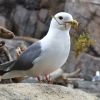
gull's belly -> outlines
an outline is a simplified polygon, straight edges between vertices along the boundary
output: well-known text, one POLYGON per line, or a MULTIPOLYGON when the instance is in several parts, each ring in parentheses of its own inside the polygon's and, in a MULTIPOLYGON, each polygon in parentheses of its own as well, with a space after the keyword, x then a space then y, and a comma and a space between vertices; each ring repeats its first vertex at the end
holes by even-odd
POLYGON ((55 48, 48 48, 45 52, 45 54, 44 52, 38 60, 37 58, 36 64, 35 62, 34 66, 31 71, 32 71, 33 74, 34 72, 34 76, 40 75, 43 74, 49 74, 54 71, 58 68, 62 66, 63 66, 67 59, 69 54, 70 48, 70 43, 66 43, 68 44, 60 45, 56 45, 55 48))

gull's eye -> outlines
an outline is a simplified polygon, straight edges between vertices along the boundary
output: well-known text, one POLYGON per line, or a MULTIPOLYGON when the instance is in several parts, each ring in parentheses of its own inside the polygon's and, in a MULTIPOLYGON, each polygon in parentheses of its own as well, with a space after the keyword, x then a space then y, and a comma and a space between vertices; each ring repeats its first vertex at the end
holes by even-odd
POLYGON ((61 16, 57 17, 61 20, 64 18, 61 16))

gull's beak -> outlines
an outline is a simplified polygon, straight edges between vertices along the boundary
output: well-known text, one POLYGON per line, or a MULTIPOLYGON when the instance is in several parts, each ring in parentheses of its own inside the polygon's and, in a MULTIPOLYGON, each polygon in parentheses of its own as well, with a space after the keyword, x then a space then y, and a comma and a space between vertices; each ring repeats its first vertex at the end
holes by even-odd
POLYGON ((76 20, 74 20, 66 22, 67 25, 69 23, 70 24, 72 28, 77 29, 79 24, 76 20))

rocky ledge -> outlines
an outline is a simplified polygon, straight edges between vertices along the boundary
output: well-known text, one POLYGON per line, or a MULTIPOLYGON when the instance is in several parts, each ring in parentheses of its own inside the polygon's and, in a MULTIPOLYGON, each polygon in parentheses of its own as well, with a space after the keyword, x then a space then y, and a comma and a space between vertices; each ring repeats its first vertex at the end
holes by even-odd
POLYGON ((30 83, 20 83, 16 84, 1 84, 0 87, 0 100, 99 100, 98 98, 90 94, 77 89, 73 89, 70 87, 66 87, 57 85, 47 84, 46 84, 30 83))

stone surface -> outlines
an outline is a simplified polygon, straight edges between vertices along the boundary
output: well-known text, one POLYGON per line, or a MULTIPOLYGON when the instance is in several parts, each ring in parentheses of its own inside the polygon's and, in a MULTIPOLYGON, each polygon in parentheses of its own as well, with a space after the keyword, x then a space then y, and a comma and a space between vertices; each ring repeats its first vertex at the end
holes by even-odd
POLYGON ((0 4, 4 3, 4 0, 0 0, 0 4))
POLYGON ((73 86, 74 84, 74 88, 76 83, 77 85, 76 89, 77 88, 80 89, 88 93, 92 93, 91 94, 96 96, 99 97, 100 100, 100 82, 94 82, 88 81, 76 80, 78 81, 74 81, 73 86))
POLYGON ((37 11, 29 11, 23 7, 21 6, 17 6, 15 10, 13 11, 12 16, 13 21, 15 29, 15 33, 17 33, 17 35, 24 35, 29 36, 33 36, 35 31, 35 26, 37 17, 35 16, 37 15, 36 12, 37 11))
POLYGON ((80 90, 75 89, 74 91, 74 89, 62 86, 53 85, 47 84, 36 84, 24 83, 20 83, 18 84, 8 84, 2 85, 1 83, 0 88, 0 100, 34 100, 32 99, 37 100, 67 100, 65 99, 69 100, 73 100, 73 96, 74 98, 74 100, 100 100, 98 99, 94 96, 93 96, 88 93, 86 93, 80 90))
POLYGON ((86 81, 77 81, 78 85, 78 88, 83 90, 86 91, 90 92, 91 93, 95 93, 99 92, 100 94, 100 82, 96 82, 86 81))
POLYGON ((43 35, 45 35, 46 34, 48 30, 48 26, 45 25, 47 24, 42 23, 44 22, 38 21, 37 24, 37 28, 35 34, 35 36, 34 37, 39 39, 43 37, 43 35))
POLYGON ((9 15, 10 17, 10 14, 12 11, 16 6, 16 0, 0 0, 0 14, 1 14, 5 16, 7 16, 7 19, 9 15))
POLYGON ((17 2, 22 5, 26 8, 30 10, 37 9, 35 10, 39 9, 39 6, 40 0, 21 0, 17 1, 17 2))
POLYGON ((28 13, 27 9, 26 9, 21 6, 17 6, 16 9, 15 8, 11 15, 12 18, 10 18, 14 20, 13 21, 15 29, 14 30, 16 31, 16 35, 17 34, 20 35, 18 34, 22 35, 24 31, 24 26, 23 25, 25 22, 27 18, 27 13, 28 13), (26 18, 26 19, 25 20, 25 18, 26 18))
POLYGON ((100 3, 100 0, 87 0, 89 1, 85 0, 66 0, 65 11, 66 11, 72 14, 74 17, 75 18, 80 22, 80 33, 81 33, 85 30, 89 32, 91 37, 96 40, 96 43, 95 48, 98 49, 99 54, 100 52, 100 46, 97 44, 100 44, 100 34, 99 36, 100 30, 99 31, 100 23, 100 19, 99 21, 100 17, 100 12, 99 14, 100 10, 100 5, 99 7, 100 3))
POLYGON ((5 16, 0 15, 0 26, 4 27, 10 30, 11 30, 12 26, 11 22, 7 19, 6 18, 5 16))
POLYGON ((91 81, 93 77, 94 75, 95 77, 95 73, 97 70, 100 71, 100 58, 96 57, 90 55, 85 53, 81 55, 77 58, 75 57, 75 53, 71 51, 70 54, 70 55, 65 65, 64 66, 64 70, 69 73, 69 72, 73 72, 74 71, 78 68, 80 67, 81 69, 81 71, 77 77, 80 77, 85 79, 86 80, 91 81), (81 66, 74 66, 79 62, 81 62, 81 66))
POLYGON ((46 22, 45 21, 48 16, 48 10, 46 9, 41 9, 39 13, 39 18, 42 22, 46 22))
MULTIPOLYGON (((76 68, 75 69, 75 64, 79 61, 83 62, 82 63, 82 73, 81 71, 80 76, 84 77, 87 80, 91 80, 91 79, 97 70, 100 70, 100 44, 99 46, 100 42, 100 28, 99 30, 100 24, 100 5, 99 7, 100 3, 100 0, 66 0, 65 9, 65 11, 71 13, 73 16, 75 20, 76 18, 79 22, 79 30, 75 32, 79 35, 85 31, 89 32, 90 33, 90 37, 97 42, 93 45, 93 48, 90 48, 87 55, 85 52, 81 58, 80 57, 76 58, 75 56, 75 52, 71 49, 71 50, 68 61, 66 62, 65 67, 66 65, 65 69, 67 72, 71 72, 75 70, 76 68), (89 56, 88 54, 92 55, 94 56, 89 56)), ((73 47, 73 44, 72 45, 73 47)))
POLYGON ((43 8, 49 8, 50 6, 49 0, 41 0, 40 7, 43 8))
POLYGON ((9 29, 13 31, 15 34, 20 35, 33 36, 34 38, 37 33, 38 35, 37 30, 38 30, 38 31, 40 35, 40 36, 37 36, 41 38, 41 36, 43 37, 45 34, 46 36, 47 29, 48 29, 51 17, 51 15, 54 15, 56 11, 57 12, 58 12, 62 10, 62 12, 64 8, 64 4, 65 0, 54 0, 56 1, 50 0, 51 1, 47 0, 0 0, 0 15, 6 17, 4 18, 8 21, 7 24, 7 29, 9 26, 9 29), (41 30, 44 30, 42 31, 38 29, 36 28, 41 24, 37 22, 40 21, 47 26, 41 30), (42 33, 43 35, 41 35, 42 33))
POLYGON ((6 27, 6 18, 4 16, 0 16, 0 26, 6 27))

